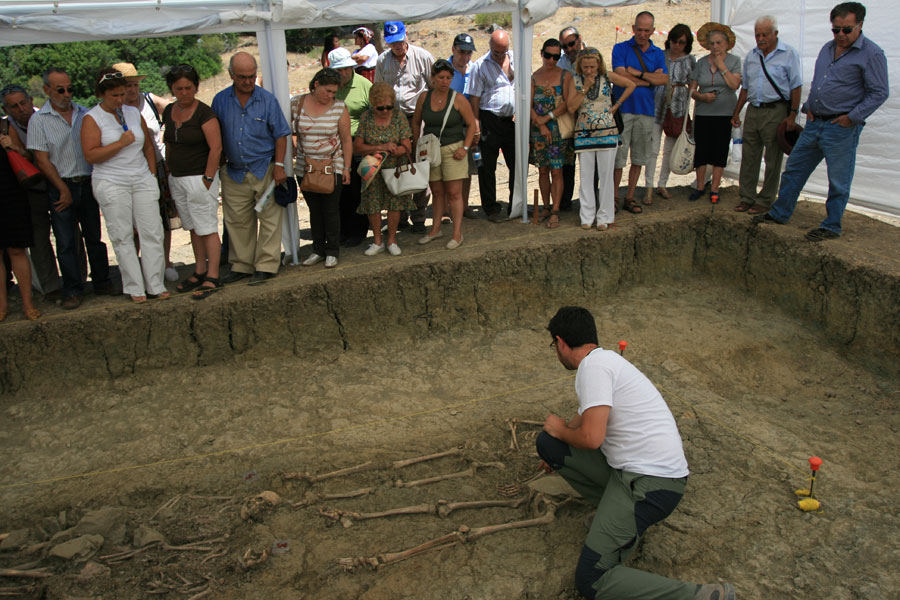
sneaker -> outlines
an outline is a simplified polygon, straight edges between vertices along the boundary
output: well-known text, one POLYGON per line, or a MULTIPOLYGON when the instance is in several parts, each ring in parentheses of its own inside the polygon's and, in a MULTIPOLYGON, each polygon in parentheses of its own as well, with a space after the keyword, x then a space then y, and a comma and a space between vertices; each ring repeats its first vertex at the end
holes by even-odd
POLYGON ((424 222, 417 222, 413 223, 411 231, 415 234, 424 234, 427 230, 424 222))
POLYGON ((582 224, 580 228, 584 230, 588 230, 592 229, 592 225, 590 224, 582 224))
POLYGON ((388 245, 387 250, 390 255, 394 256, 398 256, 402 254, 401 248, 395 243, 388 245))
POLYGON ((301 263, 302 266, 312 266, 322 261, 325 258, 313 252, 308 258, 301 263))
POLYGON ((325 267, 328 268, 332 268, 337 266, 338 264, 338 258, 335 256, 327 256, 325 259, 325 267))
POLYGON ((752 218, 752 222, 755 224, 768 223, 781 224, 785 224, 782 222, 777 220, 768 213, 757 215, 752 218))
POLYGON ((462 236, 459 241, 452 239, 446 244, 446 248, 451 250, 455 249, 461 245, 463 241, 463 240, 462 236))
POLYGON ((694 600, 736 600, 734 585, 727 583, 717 583, 715 584, 705 584, 699 585, 695 593, 694 600))
POLYGON ((443 233, 439 232, 434 235, 425 235, 418 239, 418 244, 422 245, 427 244, 436 239, 442 237, 443 233))
POLYGON ((174 267, 170 266, 165 268, 164 276, 166 280, 172 282, 177 281, 179 276, 177 271, 174 267))
POLYGON ((813 242, 820 242, 826 240, 835 239, 841 236, 839 234, 830 230, 822 228, 818 228, 809 231, 805 235, 806 239, 813 242))
POLYGON ((596 228, 599 231, 604 231, 608 229, 608 224, 604 223, 597 223, 596 228))
POLYGON ((384 243, 378 244, 373 243, 364 251, 364 255, 369 256, 374 256, 380 253, 385 251, 385 247, 384 243))

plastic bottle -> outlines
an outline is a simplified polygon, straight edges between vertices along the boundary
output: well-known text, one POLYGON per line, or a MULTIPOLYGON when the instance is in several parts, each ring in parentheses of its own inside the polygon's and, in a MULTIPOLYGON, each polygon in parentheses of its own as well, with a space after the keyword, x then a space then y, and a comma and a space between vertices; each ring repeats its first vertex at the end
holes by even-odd
POLYGON ((742 156, 742 127, 732 127, 732 149, 731 158, 733 163, 737 163, 741 162, 742 156))
POLYGON ((474 162, 477 167, 483 167, 483 161, 481 152, 479 144, 474 144, 471 149, 472 157, 474 162))

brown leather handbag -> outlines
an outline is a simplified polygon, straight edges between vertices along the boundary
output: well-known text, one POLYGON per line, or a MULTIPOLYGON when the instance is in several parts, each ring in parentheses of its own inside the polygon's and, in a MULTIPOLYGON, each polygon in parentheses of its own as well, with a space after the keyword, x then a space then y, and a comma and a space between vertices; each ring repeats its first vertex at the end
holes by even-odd
POLYGON ((304 175, 302 179, 300 189, 303 191, 322 194, 330 194, 334 191, 335 185, 335 176, 333 155, 326 159, 314 159, 309 157, 305 157, 305 162, 304 175))

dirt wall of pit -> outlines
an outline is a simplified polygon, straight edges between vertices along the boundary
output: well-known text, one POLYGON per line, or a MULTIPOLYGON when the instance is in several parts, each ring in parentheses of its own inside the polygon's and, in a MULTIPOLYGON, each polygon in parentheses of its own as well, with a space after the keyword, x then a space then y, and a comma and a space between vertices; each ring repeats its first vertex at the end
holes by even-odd
POLYGON ((59 384, 76 385, 90 380, 116 378, 140 371, 221 364, 248 355, 276 361, 286 354, 302 356, 394 345, 434 333, 485 331, 524 326, 545 327, 546 314, 558 306, 614 294, 618 290, 638 284, 694 277, 715 279, 743 289, 818 328, 845 348, 849 358, 868 369, 900 377, 900 279, 894 269, 832 251, 829 246, 800 243, 781 229, 753 227, 728 215, 704 215, 693 213, 655 222, 647 220, 600 235, 547 236, 483 251, 411 258, 403 263, 314 273, 295 278, 290 273, 262 287, 237 286, 200 304, 184 298, 138 307, 128 305, 79 313, 35 323, 16 323, 0 329, 0 393, 11 393, 26 388, 45 388, 49 394, 63 394, 59 384))

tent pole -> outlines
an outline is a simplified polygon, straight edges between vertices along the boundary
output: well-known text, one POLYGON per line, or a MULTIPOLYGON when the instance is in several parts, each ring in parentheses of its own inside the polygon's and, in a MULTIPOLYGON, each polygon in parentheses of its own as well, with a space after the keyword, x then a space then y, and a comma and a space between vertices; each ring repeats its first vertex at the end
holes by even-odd
POLYGON ((533 30, 532 23, 526 26, 522 18, 522 0, 519 0, 517 10, 513 15, 514 23, 514 55, 515 77, 514 81, 515 93, 515 112, 517 116, 515 124, 515 178, 510 217, 519 216, 521 210, 522 223, 528 223, 527 203, 528 159, 531 100, 530 82, 533 30))

